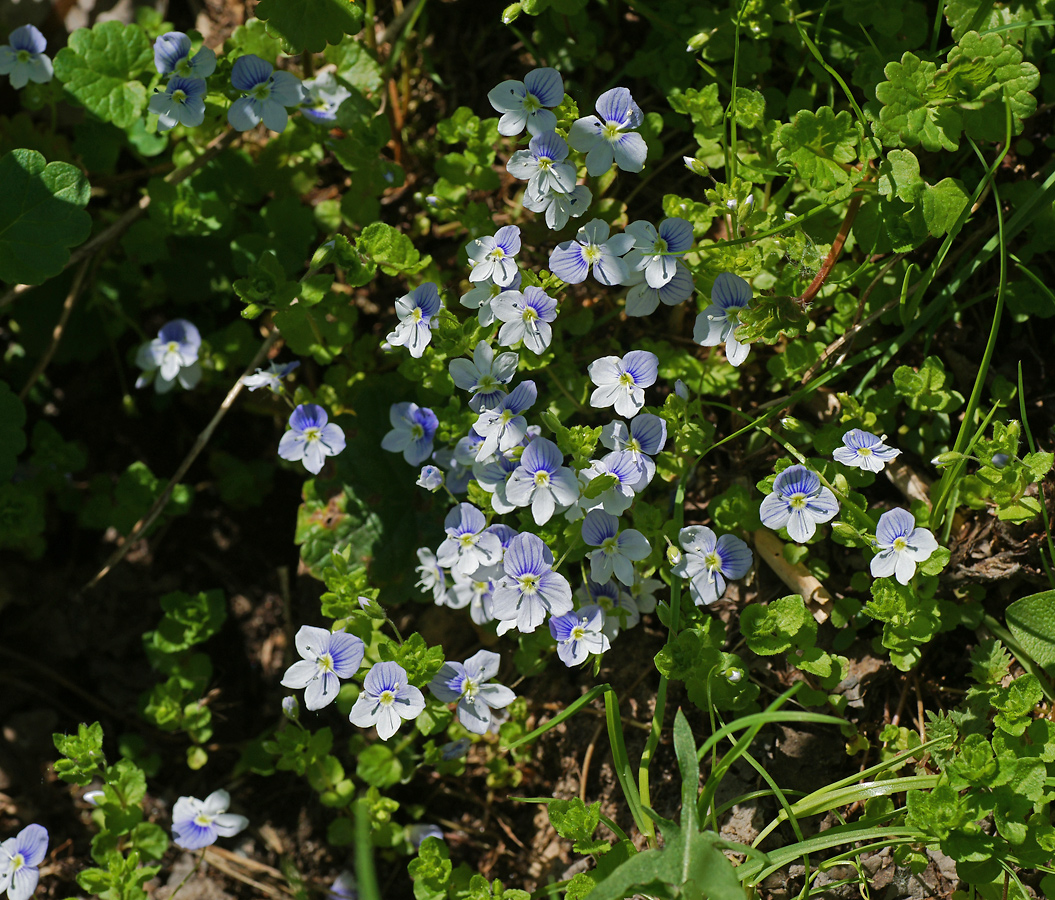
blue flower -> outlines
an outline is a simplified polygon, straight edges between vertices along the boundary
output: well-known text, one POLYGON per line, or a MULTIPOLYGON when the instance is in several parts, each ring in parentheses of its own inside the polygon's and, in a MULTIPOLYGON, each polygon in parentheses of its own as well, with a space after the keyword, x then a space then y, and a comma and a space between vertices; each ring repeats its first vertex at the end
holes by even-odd
POLYGON ((427 465, 421 468, 416 484, 421 487, 432 492, 439 490, 444 485, 444 475, 441 469, 433 465, 427 465))
POLYGON ((614 161, 620 169, 632 172, 642 171, 648 148, 643 138, 632 130, 639 127, 644 121, 643 113, 633 99, 628 88, 617 87, 605 92, 598 98, 595 108, 600 117, 590 116, 576 120, 569 131, 568 142, 574 149, 586 153, 587 173, 593 176, 601 175, 609 169, 614 161))
POLYGON ((340 689, 340 679, 350 678, 358 672, 365 653, 364 642, 356 636, 342 632, 331 633, 328 629, 305 625, 300 628, 295 637, 295 644, 302 658, 287 669, 280 683, 284 686, 296 690, 305 689, 304 701, 307 709, 316 710, 324 707, 335 700, 340 689))
POLYGON ((609 238, 610 226, 602 219, 593 219, 578 230, 575 240, 560 243, 551 253, 549 261, 550 270, 568 284, 577 284, 585 281, 592 265, 595 279, 602 284, 609 285, 621 284, 629 272, 621 257, 633 246, 634 238, 626 233, 609 238))
POLYGON ((390 422, 393 427, 382 439, 381 448, 391 452, 402 452, 407 463, 413 466, 418 466, 428 458, 433 450, 433 439, 439 424, 438 419, 431 409, 420 407, 416 403, 404 402, 393 404, 390 409, 390 422))
POLYGON ((488 731, 493 720, 492 710, 506 708, 516 697, 512 690, 502 685, 487 683, 497 675, 500 661, 499 654, 486 650, 481 650, 463 663, 446 661, 429 684, 430 691, 443 703, 457 702, 457 713, 459 721, 471 733, 483 735, 488 731))
POLYGON ((492 303, 492 311, 495 317, 504 323, 499 331, 498 340, 502 346, 512 346, 521 341, 526 347, 537 355, 544 353, 552 339, 551 323, 557 316, 557 301, 548 295, 539 286, 528 286, 523 292, 509 291, 502 293, 492 303))
POLYGON ((334 881, 326 895, 326 900, 358 900, 359 894, 357 880, 352 872, 344 869, 334 881))
POLYGON ((613 574, 619 581, 628 586, 634 583, 635 576, 633 563, 646 558, 651 553, 651 546, 645 537, 636 529, 626 529, 620 532, 618 519, 600 509, 592 509, 584 518, 581 531, 584 543, 598 548, 589 554, 591 565, 590 578, 599 585, 609 582, 613 574))
POLYGON ((378 736, 386 741, 395 734, 403 720, 414 720, 424 709, 424 697, 419 689, 409 684, 406 670, 393 661, 377 662, 365 676, 362 692, 350 711, 349 720, 353 724, 363 728, 376 725, 378 736))
POLYGON ((304 115, 317 123, 326 125, 335 121, 339 107, 352 94, 347 88, 337 82, 333 72, 324 72, 312 79, 305 80, 302 84, 309 96, 301 110, 304 115))
POLYGON ((558 107, 564 99, 563 81, 559 73, 553 68, 537 68, 528 73, 522 82, 514 80, 503 81, 487 93, 488 99, 494 109, 502 113, 498 127, 499 133, 504 136, 520 135, 526 125, 532 135, 555 130, 557 122, 556 116, 544 107, 558 107))
POLYGON ((470 576, 480 568, 498 564, 502 557, 502 548, 500 539, 492 533, 486 532, 486 520, 482 512, 470 503, 463 502, 449 512, 443 522, 447 537, 437 549, 437 564, 465 576, 470 576))
POLYGON ((752 565, 753 555, 744 541, 734 535, 727 534, 717 538, 714 531, 705 526, 691 526, 680 530, 679 543, 685 552, 672 570, 678 576, 689 580, 690 595, 697 606, 704 606, 713 603, 725 593, 726 579, 733 580, 743 577, 752 565))
MULTIPOLYGON (((599 606, 605 614, 604 618, 603 633, 611 640, 615 640, 621 630, 634 627, 640 622, 641 612, 652 612, 655 608, 655 600, 648 597, 641 606, 618 581, 609 580, 606 584, 598 584, 588 578, 576 594, 581 607, 592 604, 599 606)), ((635 571, 635 584, 639 581, 640 575, 635 571)))
POLYGON ((13 30, 10 35, 8 45, 0 45, 0 75, 8 75, 12 86, 16 89, 21 89, 30 81, 37 83, 48 83, 53 75, 53 67, 50 58, 44 54, 47 44, 43 35, 36 27, 27 24, 13 30))
POLYGON ((169 32, 156 39, 154 46, 154 58, 157 71, 163 75, 174 73, 184 78, 204 79, 212 75, 216 67, 216 56, 213 50, 203 46, 195 56, 190 58, 191 40, 186 34, 179 32, 169 32))
POLYGON ((406 346, 413 358, 420 358, 431 339, 433 329, 437 323, 434 318, 441 308, 441 302, 436 284, 427 281, 411 292, 395 300, 395 308, 400 321, 393 332, 387 335, 387 341, 394 346, 406 346))
POLYGON ((498 633, 502 634, 514 628, 524 633, 534 632, 544 620, 547 612, 553 615, 561 615, 572 610, 571 590, 566 578, 552 570, 553 556, 541 538, 529 533, 523 533, 511 538, 503 559, 504 576, 496 585, 492 601, 494 615, 499 620, 498 633))
POLYGON ((661 221, 658 231, 651 223, 641 220, 632 223, 626 227, 626 233, 634 238, 634 247, 624 256, 624 262, 629 270, 643 272, 648 286, 657 290, 666 286, 677 274, 678 258, 682 256, 691 248, 693 241, 693 228, 689 222, 676 216, 661 221))
POLYGON ((855 428, 847 431, 842 438, 844 446, 833 450, 833 458, 840 463, 874 473, 879 472, 902 452, 885 444, 882 438, 868 432, 855 428))
POLYGON ((192 323, 183 318, 167 322, 160 330, 157 338, 141 346, 137 352, 136 363, 145 372, 136 380, 136 387, 140 388, 154 382, 157 393, 165 393, 171 390, 177 382, 186 389, 190 390, 199 382, 202 374, 198 358, 201 342, 200 333, 192 323))
POLYGON ((253 391, 265 386, 274 393, 281 394, 283 390, 282 380, 300 366, 300 361, 295 361, 279 365, 272 361, 266 371, 258 368, 255 373, 244 378, 243 383, 248 390, 253 391))
POLYGON ((227 791, 219 790, 212 793, 203 801, 193 797, 185 796, 178 798, 173 808, 172 821, 173 842, 180 848, 188 850, 200 849, 212 845, 220 836, 229 837, 236 835, 248 826, 249 821, 246 817, 226 812, 230 803, 230 797, 227 791))
POLYGON ((576 188, 576 171, 574 166, 566 162, 569 150, 564 140, 554 132, 544 132, 534 136, 529 143, 529 149, 514 152, 508 161, 506 168, 514 177, 528 182, 527 191, 537 194, 553 192, 567 194, 576 188))
POLYGON ((652 457, 661 451, 666 441, 666 422, 658 416, 644 413, 632 418, 629 428, 623 420, 614 420, 602 429, 600 440, 603 446, 611 450, 624 450, 630 452, 643 468, 644 474, 643 481, 634 486, 636 491, 641 491, 654 477, 656 467, 652 457))
POLYGON ((694 327, 693 341, 703 346, 716 346, 724 342, 728 362, 734 366, 740 366, 746 359, 750 350, 750 344, 742 344, 735 339, 734 332, 739 323, 739 311, 749 305, 752 295, 751 287, 743 278, 731 273, 721 273, 716 278, 712 291, 712 304, 698 315, 694 327))
POLYGON ((597 387, 590 396, 590 405, 595 408, 614 406, 616 414, 629 418, 637 414, 644 407, 644 389, 653 385, 658 377, 658 357, 649 351, 632 350, 622 358, 611 356, 601 358, 588 365, 588 375, 597 387))
POLYGON ((467 738, 461 738, 461 739, 443 744, 440 748, 441 756, 444 761, 452 761, 464 757, 472 745, 471 739, 467 738))
POLYGON ((579 506, 584 510, 601 507, 612 516, 620 516, 630 507, 636 495, 637 485, 645 483, 645 469, 641 459, 628 451, 612 451, 599 460, 593 460, 586 469, 581 471, 580 476, 588 482, 598 477, 610 476, 615 478, 615 483, 591 500, 584 496, 579 500, 579 506))
POLYGON ((476 461, 482 461, 497 451, 510 450, 524 438, 527 427, 526 420, 522 413, 531 407, 537 398, 537 388, 533 381, 529 380, 521 383, 493 409, 483 411, 473 428, 484 439, 477 450, 476 461))
POLYGON ((547 226, 552 230, 561 230, 571 217, 579 218, 588 210, 593 198, 592 192, 584 185, 577 185, 570 193, 563 193, 552 191, 537 193, 530 190, 525 191, 522 204, 525 208, 538 213, 544 213, 547 226))
POLYGON ((491 280, 500 287, 509 286, 518 273, 514 258, 521 248, 520 230, 518 226, 511 225, 500 228, 494 235, 475 239, 465 246, 472 266, 469 277, 472 283, 491 280))
POLYGON ((15 836, 0 843, 0 893, 7 892, 8 900, 28 900, 36 889, 39 879, 39 866, 45 857, 49 839, 47 829, 38 824, 31 824, 23 829, 15 836))
POLYGON ((495 582, 503 575, 501 566, 480 568, 470 576, 461 575, 456 572, 452 572, 453 584, 448 595, 446 605, 453 609, 463 609, 468 607, 472 621, 481 626, 493 621, 492 599, 495 582))
POLYGON ((918 563, 927 560, 938 547, 938 543, 930 529, 915 527, 915 518, 909 511, 898 508, 885 512, 880 518, 876 532, 876 542, 881 550, 872 560, 870 566, 871 574, 877 578, 894 575, 901 584, 907 585, 914 575, 918 563))
POLYGON ((501 293, 513 290, 519 290, 523 278, 518 271, 513 280, 507 286, 501 286, 489 280, 479 284, 460 297, 460 303, 467 308, 478 310, 477 314, 480 325, 485 327, 496 321, 492 308, 492 303, 501 293))
POLYGON ((288 120, 287 107, 296 107, 307 100, 307 93, 298 78, 285 71, 275 71, 273 66, 254 54, 246 54, 235 60, 231 74, 231 80, 233 87, 247 95, 236 100, 228 110, 228 121, 233 128, 239 131, 246 131, 263 122, 270 130, 281 133, 285 128, 288 120))
POLYGON ((314 475, 320 472, 327 456, 336 456, 344 450, 346 445, 344 432, 338 425, 328 422, 328 415, 322 407, 315 404, 301 404, 295 408, 289 419, 290 429, 280 439, 277 455, 288 461, 302 461, 306 469, 314 475))
POLYGON ((555 443, 545 438, 537 437, 524 449, 519 465, 510 475, 506 485, 506 499, 516 507, 530 506, 535 523, 541 525, 548 521, 556 511, 562 511, 575 504, 579 496, 579 483, 573 471, 563 465, 563 455, 555 443))
POLYGON ((670 281, 658 289, 652 287, 647 283, 645 273, 639 270, 630 271, 624 283, 631 286, 626 296, 625 311, 627 316, 637 317, 649 315, 656 310, 660 302, 669 306, 675 306, 688 299, 695 289, 693 278, 687 266, 680 261, 676 261, 674 274, 670 281))
POLYGON ((480 340, 474 350, 472 362, 460 358, 452 360, 449 365, 449 373, 456 386, 473 394, 469 404, 470 409, 478 413, 485 409, 490 409, 498 404, 505 393, 504 385, 508 384, 516 373, 519 358, 515 352, 505 352, 495 357, 492 349, 486 341, 480 340))
POLYGON ((830 521, 838 512, 838 503, 834 494, 827 488, 822 486, 818 474, 801 465, 793 465, 780 473, 775 479, 773 492, 764 498, 760 507, 760 515, 763 526, 775 530, 786 526, 791 539, 802 544, 815 534, 817 524, 830 521))
POLYGON ((201 125, 204 120, 205 108, 204 99, 207 89, 205 80, 200 78, 187 78, 180 76, 173 76, 163 92, 158 92, 151 96, 148 106, 150 112, 158 115, 158 131, 164 133, 179 124, 190 127, 201 125))
POLYGON ((591 654, 602 654, 610 649, 610 639, 603 633, 605 614, 599 606, 591 605, 550 619, 549 629, 557 644, 557 656, 569 667, 579 665, 585 662, 591 654))

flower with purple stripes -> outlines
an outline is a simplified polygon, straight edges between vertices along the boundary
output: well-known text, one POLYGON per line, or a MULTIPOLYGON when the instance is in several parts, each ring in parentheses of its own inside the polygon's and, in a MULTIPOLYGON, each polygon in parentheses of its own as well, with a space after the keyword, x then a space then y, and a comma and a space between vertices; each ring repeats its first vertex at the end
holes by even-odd
POLYGON ((775 531, 785 526, 791 539, 802 544, 815 534, 817 524, 829 522, 838 512, 839 508, 835 495, 826 487, 822 486, 818 474, 801 465, 793 465, 777 475, 773 487, 773 492, 764 498, 760 507, 760 515, 763 525, 775 531))
POLYGON ((356 726, 365 728, 376 724, 378 736, 386 741, 395 734, 403 720, 414 720, 423 710, 425 705, 422 693, 418 688, 409 684, 407 673, 401 666, 392 661, 383 661, 373 665, 364 679, 363 690, 350 711, 349 721, 356 726))
POLYGON ((580 665, 586 661, 591 654, 602 654, 611 648, 609 638, 604 634, 605 614, 599 606, 589 605, 572 612, 550 619, 549 628, 552 636, 557 642, 557 655, 569 667, 580 665))
POLYGON ((499 672, 500 654, 482 649, 462 663, 446 661, 429 684, 429 689, 437 699, 444 703, 457 702, 457 718, 467 730, 475 734, 486 734, 493 720, 492 710, 506 708, 517 696, 507 687, 497 684, 487 684, 499 672))
POLYGON ((674 277, 678 270, 678 260, 691 248, 693 241, 693 228, 689 222, 676 216, 662 220, 658 230, 650 223, 643 220, 636 221, 627 226, 626 233, 634 238, 634 247, 623 257, 628 270, 644 273, 646 285, 657 290, 666 286, 674 277))
POLYGON ((390 409, 390 422, 393 427, 382 439, 381 448, 391 452, 402 452, 405 460, 412 466, 420 466, 433 452, 433 441, 439 422, 433 411, 411 402, 393 403, 390 409))
POLYGON ((557 126, 556 116, 547 107, 558 107, 564 99, 563 80, 555 68, 538 68, 527 73, 523 82, 514 80, 503 81, 489 91, 487 97, 493 108, 502 113, 498 127, 499 133, 504 136, 514 136, 520 134, 526 125, 530 134, 535 135, 545 132, 552 132, 557 126))
POLYGON ((308 99, 301 109, 304 116, 319 124, 328 125, 335 121, 341 104, 352 95, 344 85, 338 83, 333 72, 326 71, 302 83, 308 94, 308 99))
POLYGON ((543 437, 537 437, 524 449, 519 465, 510 475, 506 485, 506 499, 516 507, 530 506, 535 523, 541 525, 548 521, 556 511, 563 511, 574 505, 579 496, 579 483, 573 471, 563 465, 563 455, 555 443, 543 437))
POLYGON ((642 611, 652 612, 655 608, 654 600, 647 609, 640 609, 636 601, 618 581, 612 580, 600 585, 587 578, 586 582, 576 593, 580 606, 588 604, 596 604, 605 612, 603 632, 609 639, 614 641, 620 631, 634 627, 639 623, 642 611))
POLYGON ((500 566, 480 568, 470 576, 461 575, 456 572, 452 573, 453 583, 449 593, 447 605, 453 609, 462 609, 468 606, 471 619, 475 624, 484 625, 494 620, 492 605, 493 592, 496 583, 503 573, 500 566))
POLYGON ((656 467, 652 457, 661 451, 666 441, 666 422, 659 416, 642 413, 632 419, 629 426, 621 420, 614 420, 602 428, 600 439, 602 445, 611 450, 624 450, 630 452, 641 465, 644 471, 643 479, 634 489, 639 492, 653 479, 656 467))
POLYGON ((167 323, 160 329, 157 338, 141 346, 137 352, 136 364, 145 371, 136 381, 136 387, 140 388, 154 382, 157 393, 165 393, 171 390, 177 382, 186 389, 190 390, 200 381, 202 373, 198 357, 202 341, 198 329, 189 320, 177 319, 167 323))
POLYGON ((307 101, 309 97, 300 80, 287 71, 275 71, 273 66, 254 54, 246 54, 235 60, 231 73, 231 81, 234 88, 244 93, 242 97, 234 101, 228 111, 228 122, 236 131, 247 131, 263 121, 268 129, 281 133, 285 128, 288 121, 287 107, 295 107, 307 101))
POLYGON ((739 579, 747 573, 753 563, 753 555, 746 543, 734 535, 728 534, 717 537, 712 529, 705 526, 689 526, 679 531, 679 543, 684 552, 680 560, 672 569, 674 574, 689 580, 690 595, 697 606, 705 606, 714 602, 724 594, 727 580, 739 579))
POLYGON ((588 373, 596 388, 590 396, 590 405, 595 408, 614 406, 616 413, 627 418, 635 416, 644 407, 644 389, 653 385, 658 377, 658 357, 652 352, 641 350, 632 350, 622 358, 614 356, 602 357, 589 365, 588 373))
POLYGON ((47 42, 43 35, 35 26, 27 24, 14 29, 10 34, 7 45, 0 45, 0 75, 8 75, 12 88, 21 89, 30 81, 37 83, 47 83, 53 78, 53 66, 51 60, 45 53, 47 42))
POLYGON ((436 284, 431 282, 425 282, 409 293, 395 300, 395 309, 400 321, 393 332, 387 335, 386 339, 392 346, 406 346, 412 357, 420 359, 431 339, 433 329, 437 323, 435 317, 442 305, 436 284))
POLYGON ((178 124, 190 127, 201 125, 204 120, 205 108, 204 99, 207 89, 206 80, 199 78, 187 78, 177 75, 170 79, 164 91, 153 94, 148 104, 148 110, 158 116, 158 132, 163 133, 169 131, 178 124))
POLYGON ((174 74, 186 78, 204 79, 212 75, 216 67, 216 56, 214 51, 204 46, 192 58, 190 54, 192 42, 186 34, 179 32, 169 32, 158 37, 154 44, 154 58, 157 71, 162 75, 174 74))
POLYGON ((213 845, 219 836, 232 837, 248 827, 249 820, 244 816, 226 812, 230 803, 230 795, 223 789, 212 793, 203 801, 193 797, 185 796, 178 798, 173 808, 172 819, 173 842, 182 849, 194 850, 213 845))
POLYGON ((894 575, 900 584, 907 585, 915 574, 917 563, 926 561, 939 546, 932 532, 925 528, 915 527, 915 517, 907 510, 897 508, 883 513, 877 526, 876 542, 881 551, 872 559, 870 566, 871 575, 878 578, 894 575))
POLYGON ((422 547, 415 550, 420 564, 414 570, 421 576, 415 585, 424 593, 431 592, 436 605, 441 606, 448 605, 446 573, 438 564, 435 555, 429 548, 422 547))
POLYGON ((601 507, 609 514, 617 517, 623 514, 631 505, 636 495, 636 486, 643 483, 645 470, 641 460, 628 451, 614 451, 607 454, 600 460, 593 460, 588 467, 579 473, 588 483, 599 477, 604 478, 608 486, 602 490, 594 497, 588 498, 587 494, 593 493, 588 489, 578 503, 585 510, 601 507))
POLYGON ((626 529, 620 532, 618 519, 600 509, 592 509, 584 518, 581 531, 583 539, 588 545, 599 548, 589 554, 591 564, 590 577, 599 585, 609 581, 613 574, 622 583, 629 586, 634 582, 634 562, 644 559, 651 553, 651 546, 645 537, 636 529, 626 529))
POLYGON ((323 628, 305 625, 300 628, 295 637, 295 645, 302 658, 287 669, 280 683, 284 686, 296 690, 305 689, 304 700, 307 709, 316 710, 326 706, 335 699, 340 689, 340 680, 352 677, 359 669, 365 653, 364 643, 360 638, 342 631, 333 633, 323 628))
POLYGON ((644 115, 626 88, 618 87, 604 92, 597 100, 595 108, 599 116, 588 116, 576 120, 569 131, 568 142, 574 149, 586 153, 587 173, 593 176, 601 175, 609 169, 614 161, 619 168, 631 172, 641 172, 647 153, 647 146, 643 138, 633 130, 644 122, 644 115))
POLYGON ((31 824, 19 831, 17 835, 0 843, 0 894, 6 891, 9 900, 29 900, 36 889, 39 879, 39 866, 45 858, 49 839, 47 828, 38 824, 31 824))
POLYGON ((486 520, 482 512, 470 503, 462 502, 447 514, 443 525, 448 536, 437 549, 437 564, 466 576, 472 575, 479 567, 496 565, 500 562, 502 554, 501 540, 495 535, 485 531, 486 520))
POLYGON ((609 285, 621 284, 629 272, 621 258, 633 245, 633 237, 625 233, 610 237, 610 225, 601 219, 593 219, 579 229, 574 240, 561 243, 550 253, 549 269, 566 283, 575 284, 584 282, 592 266, 595 279, 602 284, 609 285))
POLYGON ((537 355, 544 353, 552 339, 551 323, 557 316, 557 301, 545 293, 541 287, 529 286, 523 292, 509 291, 502 294, 492 302, 492 309, 496 318, 504 323, 497 338, 502 346, 512 346, 520 341, 530 350, 537 355))
POLYGON ((696 289, 689 269, 680 261, 676 261, 674 274, 670 281, 658 289, 652 287, 647 283, 644 271, 636 270, 630 271, 624 283, 630 285, 625 304, 625 312, 627 316, 636 317, 647 316, 656 310, 661 302, 668 306, 676 306, 689 298, 696 289))
POLYGON ((740 343, 733 335, 738 324, 740 311, 749 305, 752 295, 751 287, 743 278, 731 273, 722 273, 717 276, 712 289, 712 304, 698 315, 694 327, 693 340, 703 346, 716 346, 724 342, 728 362, 735 367, 741 365, 746 359, 750 351, 750 345, 740 343))
POLYGON ((510 285, 502 286, 498 285, 491 281, 480 283, 461 296, 459 302, 465 307, 477 310, 477 315, 480 325, 485 327, 492 324, 496 320, 492 307, 492 302, 504 292, 519 290, 523 278, 518 271, 510 285))
POLYGON ((844 446, 833 450, 833 458, 840 463, 874 473, 882 471, 886 464, 900 455, 901 450, 893 448, 884 443, 884 439, 863 430, 854 428, 847 431, 842 438, 844 446))
POLYGON ((325 462, 325 457, 338 455, 345 449, 346 443, 344 432, 338 425, 328 422, 328 415, 322 407, 315 404, 300 404, 292 413, 289 420, 290 429, 281 438, 278 449, 278 456, 289 461, 302 461, 306 469, 313 474, 319 474, 325 462))
POLYGON ((523 633, 533 632, 544 620, 547 612, 559 616, 572 609, 570 586, 565 578, 552 570, 553 556, 541 538, 529 533, 522 533, 511 539, 505 553, 503 564, 505 575, 496 585, 492 601, 494 615, 500 622, 497 630, 500 635, 516 627, 523 633))
POLYGON ((579 218, 589 209, 593 198, 592 192, 584 185, 577 185, 568 193, 561 193, 554 191, 539 193, 528 190, 524 193, 523 204, 525 208, 537 213, 544 213, 547 227, 553 230, 559 230, 565 227, 570 217, 579 218))
POLYGON ((482 462, 495 452, 510 450, 524 438, 527 427, 526 418, 521 414, 533 405, 537 398, 537 389, 534 381, 529 380, 521 383, 514 390, 504 397, 496 407, 482 412, 473 429, 484 438, 477 451, 476 460, 482 462))
POLYGON ((483 410, 492 408, 498 404, 505 393, 505 385, 511 381, 517 369, 518 357, 515 352, 505 352, 495 357, 493 350, 486 341, 481 340, 476 345, 471 362, 460 357, 449 362, 449 373, 455 385, 461 389, 468 391, 473 395, 469 402, 469 408, 478 413, 483 410))
POLYGON ((469 277, 470 281, 475 283, 490 280, 501 287, 509 286, 518 273, 515 258, 521 247, 520 229, 515 224, 501 227, 493 236, 487 236, 475 239, 465 246, 472 266, 469 277))
POLYGON ((576 187, 576 171, 574 166, 566 162, 569 150, 564 140, 554 132, 544 132, 536 135, 531 139, 528 149, 514 152, 507 163, 507 169, 514 177, 528 182, 527 190, 536 194, 552 192, 568 194, 576 187))
POLYGON ((296 360, 280 365, 272 361, 267 370, 258 368, 254 374, 247 376, 243 379, 244 386, 251 392, 265 386, 274 393, 279 394, 283 392, 282 380, 300 366, 300 362, 296 360))

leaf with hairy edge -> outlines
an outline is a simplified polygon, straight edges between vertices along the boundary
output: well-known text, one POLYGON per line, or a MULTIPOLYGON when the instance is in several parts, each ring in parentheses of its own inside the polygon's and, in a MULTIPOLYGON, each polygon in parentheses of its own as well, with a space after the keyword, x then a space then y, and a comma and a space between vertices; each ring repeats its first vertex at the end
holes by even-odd
POLYGON ((65 162, 46 163, 45 158, 35 150, 15 149, 0 159, 0 280, 13 283, 39 284, 61 272, 69 259, 69 248, 78 245, 88 237, 91 227, 91 218, 84 210, 90 195, 90 185, 79 169, 65 162))
POLYGON ((959 147, 959 137, 964 125, 961 110, 944 106, 930 107, 929 102, 942 98, 933 96, 937 66, 932 62, 921 60, 911 52, 905 52, 900 62, 892 61, 883 69, 887 80, 877 85, 875 91, 877 99, 882 106, 873 127, 878 138, 888 147, 916 146, 921 144, 927 151, 954 150, 959 147))
POLYGON ((364 14, 361 6, 348 0, 262 0, 254 11, 257 17, 267 21, 270 27, 279 32, 295 49, 319 52, 324 50, 327 43, 337 45, 343 40, 344 36, 357 34, 361 28, 364 14))
POLYGON ((782 146, 778 152, 778 161, 791 163, 805 182, 818 191, 830 192, 860 178, 849 166, 857 157, 857 145, 861 136, 860 128, 847 110, 835 114, 831 107, 821 107, 816 113, 800 109, 791 123, 780 126, 777 139, 782 146))
POLYGON ((142 115, 147 102, 147 88, 135 79, 142 73, 152 69, 154 60, 151 42, 140 27, 107 20, 89 29, 79 29, 70 35, 68 46, 60 50, 54 60, 55 77, 64 83, 68 92, 96 116, 123 129, 132 126, 142 115))

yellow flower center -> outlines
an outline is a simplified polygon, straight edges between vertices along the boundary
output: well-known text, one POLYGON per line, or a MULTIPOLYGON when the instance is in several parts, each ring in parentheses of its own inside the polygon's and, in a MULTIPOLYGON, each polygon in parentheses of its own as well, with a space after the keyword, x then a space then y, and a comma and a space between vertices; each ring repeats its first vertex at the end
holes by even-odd
POLYGON ((387 707, 394 703, 396 699, 395 693, 392 691, 387 689, 382 691, 378 698, 378 702, 382 705, 387 707))
POLYGON ((799 510, 804 509, 807 505, 808 498, 806 494, 801 493, 797 493, 788 498, 789 505, 794 509, 799 510))

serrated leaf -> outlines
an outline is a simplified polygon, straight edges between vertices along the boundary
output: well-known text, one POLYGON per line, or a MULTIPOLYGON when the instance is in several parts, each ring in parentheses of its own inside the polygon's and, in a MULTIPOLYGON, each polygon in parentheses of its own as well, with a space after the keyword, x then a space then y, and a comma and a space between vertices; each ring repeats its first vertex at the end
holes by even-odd
POLYGON ((124 25, 115 20, 96 24, 92 29, 82 28, 70 35, 68 46, 60 50, 54 60, 55 77, 64 83, 68 92, 97 117, 123 129, 131 127, 142 114, 147 102, 147 88, 135 78, 151 68, 154 60, 151 43, 141 28, 135 25, 124 25))
POLYGON ((808 637, 812 627, 813 635, 816 627, 800 595, 789 595, 765 605, 751 604, 741 611, 740 628, 749 649, 760 655, 773 655, 790 649, 796 642, 803 643, 799 636, 808 637))
POLYGON ((328 44, 339 45, 346 35, 353 35, 359 32, 363 19, 363 8, 349 0, 261 0, 254 12, 258 18, 268 21, 270 27, 279 32, 295 49, 321 53, 328 44))
POLYGON ((875 91, 877 100, 882 104, 877 123, 873 124, 877 137, 888 147, 912 146, 921 145, 928 151, 957 149, 964 124, 960 110, 945 106, 930 106, 931 101, 943 99, 934 95, 934 84, 938 69, 935 63, 923 60, 907 51, 900 61, 892 61, 885 66, 884 73, 887 80, 877 85, 875 91))
POLYGON ((90 197, 90 185, 79 169, 65 162, 48 162, 35 150, 17 149, 0 158, 0 259, 0 280, 12 283, 38 284, 60 273, 69 259, 69 248, 86 240, 91 228, 91 217, 83 210, 90 197))
POLYGON ((778 161, 791 163, 805 182, 815 190, 829 192, 859 178, 848 166, 857 158, 857 145, 861 136, 860 129, 850 112, 844 110, 836 115, 831 107, 821 107, 816 113, 801 109, 791 122, 780 127, 777 138, 781 146, 778 152, 778 161))

